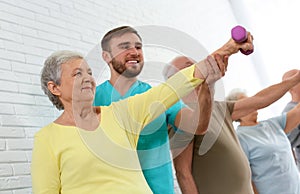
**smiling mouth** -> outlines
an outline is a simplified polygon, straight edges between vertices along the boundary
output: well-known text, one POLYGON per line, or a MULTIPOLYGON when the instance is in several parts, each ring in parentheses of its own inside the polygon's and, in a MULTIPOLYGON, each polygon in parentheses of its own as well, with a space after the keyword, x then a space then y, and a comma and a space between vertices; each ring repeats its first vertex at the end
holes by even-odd
POLYGON ((92 87, 84 87, 80 90, 92 90, 92 87))
POLYGON ((138 67, 139 61, 137 60, 129 60, 125 63, 129 66, 132 67, 138 67))

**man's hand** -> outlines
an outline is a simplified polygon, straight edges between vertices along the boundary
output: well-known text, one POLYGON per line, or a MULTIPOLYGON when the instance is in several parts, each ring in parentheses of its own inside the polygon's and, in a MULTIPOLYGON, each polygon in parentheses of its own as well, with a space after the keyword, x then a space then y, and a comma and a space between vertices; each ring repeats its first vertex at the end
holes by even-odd
POLYGON ((195 72, 198 72, 200 74, 199 77, 205 80, 208 85, 212 85, 223 76, 225 75, 226 68, 227 64, 226 65, 227 61, 224 62, 221 58, 221 56, 217 54, 216 55, 216 61, 212 56, 208 56, 205 60, 201 61, 198 63, 196 65, 198 71, 195 72))
POLYGON ((289 77, 288 77, 284 80, 293 80, 297 82, 300 82, 300 70, 297 70, 296 72, 289 77))
POLYGON ((218 54, 224 59, 225 56, 229 57, 231 55, 236 53, 241 49, 246 51, 247 50, 253 50, 254 46, 253 45, 253 37, 250 32, 248 32, 247 39, 248 40, 242 43, 238 43, 231 38, 229 41, 220 48, 211 54, 215 57, 216 54, 218 54))
POLYGON ((247 41, 240 43, 235 42, 232 38, 225 44, 220 48, 214 52, 204 60, 201 61, 196 64, 196 69, 195 74, 194 76, 201 79, 205 79, 208 85, 211 85, 223 76, 224 76, 226 71, 227 71, 228 62, 228 58, 233 54, 237 53, 240 49, 245 50, 252 50, 253 48, 253 39, 252 35, 248 31, 247 41))

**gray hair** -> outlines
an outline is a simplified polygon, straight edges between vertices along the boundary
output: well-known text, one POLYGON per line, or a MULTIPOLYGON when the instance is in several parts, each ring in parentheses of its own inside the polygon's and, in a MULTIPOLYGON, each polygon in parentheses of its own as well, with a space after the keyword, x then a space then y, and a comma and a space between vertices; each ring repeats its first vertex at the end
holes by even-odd
POLYGON ((165 80, 166 80, 172 76, 179 71, 179 69, 175 67, 171 64, 167 63, 169 64, 166 64, 164 68, 162 73, 165 80))
POLYGON ((58 110, 63 110, 64 108, 63 104, 57 96, 51 93, 51 92, 48 88, 48 82, 52 80, 55 84, 60 85, 61 83, 61 65, 73 59, 82 59, 84 58, 82 54, 77 52, 70 51, 64 50, 60 50, 62 51, 57 51, 53 53, 45 60, 44 65, 41 72, 41 87, 44 92, 48 97, 52 103, 54 105, 55 105, 58 110))
POLYGON ((245 95, 247 94, 245 89, 237 88, 233 89, 232 89, 229 94, 226 98, 227 101, 236 101, 238 100, 240 95, 245 95))
MULTIPOLYGON (((246 90, 244 89, 238 88, 234 88, 236 89, 232 89, 229 94, 226 98, 226 101, 236 101, 240 99, 238 98, 242 95, 246 95, 246 90)), ((238 119, 234 121, 238 122, 242 122, 241 121, 240 119, 238 119)))
POLYGON ((186 56, 181 55, 176 57, 170 62, 171 63, 166 64, 163 70, 163 75, 165 79, 166 80, 175 74, 182 69, 190 66, 197 62, 191 58, 190 58, 186 56))

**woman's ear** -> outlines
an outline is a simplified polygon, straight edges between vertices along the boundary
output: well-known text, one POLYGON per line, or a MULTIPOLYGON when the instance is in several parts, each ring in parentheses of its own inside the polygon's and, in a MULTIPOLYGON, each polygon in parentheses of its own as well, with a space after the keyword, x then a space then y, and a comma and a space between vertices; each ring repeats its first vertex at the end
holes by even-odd
POLYGON ((107 51, 103 51, 102 53, 102 57, 104 61, 108 64, 111 62, 112 58, 109 52, 107 51))
POLYGON ((47 84, 47 86, 49 90, 52 94, 56 96, 60 96, 61 94, 61 92, 57 84, 52 81, 49 81, 47 84))

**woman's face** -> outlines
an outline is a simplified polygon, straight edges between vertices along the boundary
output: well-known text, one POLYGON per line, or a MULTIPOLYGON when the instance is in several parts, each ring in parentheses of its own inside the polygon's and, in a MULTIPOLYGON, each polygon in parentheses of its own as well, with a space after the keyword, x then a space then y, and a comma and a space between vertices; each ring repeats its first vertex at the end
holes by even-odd
POLYGON ((57 88, 59 89, 60 93, 59 97, 65 107, 68 104, 80 103, 89 102, 93 102, 95 93, 95 87, 96 83, 92 75, 92 71, 86 62, 82 59, 74 59, 62 64, 61 69, 62 70, 61 77, 61 84, 57 88))

